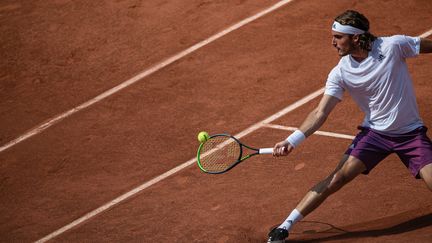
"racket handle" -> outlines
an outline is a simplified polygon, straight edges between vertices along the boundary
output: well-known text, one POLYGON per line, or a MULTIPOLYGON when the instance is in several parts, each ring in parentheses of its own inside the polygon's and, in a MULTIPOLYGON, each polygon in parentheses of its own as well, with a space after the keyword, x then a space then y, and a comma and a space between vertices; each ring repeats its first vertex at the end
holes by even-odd
POLYGON ((273 148, 263 148, 259 149, 259 154, 272 154, 273 152, 273 148))

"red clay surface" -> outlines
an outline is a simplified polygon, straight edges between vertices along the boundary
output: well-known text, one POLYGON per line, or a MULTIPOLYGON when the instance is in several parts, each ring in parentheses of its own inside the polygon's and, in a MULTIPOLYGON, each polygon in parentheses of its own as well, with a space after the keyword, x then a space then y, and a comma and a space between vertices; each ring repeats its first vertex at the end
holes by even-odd
MULTIPOLYGON (((231 33, 103 101, 66 119, 38 135, 0 153, 0 240, 8 242, 36 241, 137 186, 194 157, 197 144, 195 137, 198 131, 237 133, 322 87, 329 71, 339 60, 330 43, 329 27, 333 17, 346 9, 356 9, 366 14, 372 23, 372 32, 378 35, 403 34, 418 35, 432 28, 432 1, 295 1, 268 15, 231 33)), ((49 0, 45 1, 1 1, 0 6, 0 53, 2 57, 0 64, 0 143, 4 144, 57 114, 72 108, 184 49, 269 6, 278 1, 130 1, 81 1, 49 0)), ((225 175, 213 176, 202 174, 194 165, 150 187, 132 198, 53 239, 62 242, 125 242, 129 241, 142 242, 168 241, 179 242, 264 242, 269 228, 283 220, 309 188, 332 170, 349 143, 347 139, 313 136, 289 158, 260 157, 249 160, 225 175)), ((303 242, 428 242, 432 235, 432 195, 422 181, 413 179, 396 157, 392 155, 368 176, 361 176, 328 200, 323 205, 295 227, 290 239, 303 242)), ((418 98, 419 108, 427 126, 432 127, 432 88, 430 84, 432 55, 409 60, 418 98)), ((363 116, 347 96, 321 130, 354 135, 363 116)), ((267 147, 287 136, 288 132, 274 129, 260 129, 243 139, 248 144, 267 147)), ((297 126, 318 100, 313 101, 277 120, 274 124, 297 126)))

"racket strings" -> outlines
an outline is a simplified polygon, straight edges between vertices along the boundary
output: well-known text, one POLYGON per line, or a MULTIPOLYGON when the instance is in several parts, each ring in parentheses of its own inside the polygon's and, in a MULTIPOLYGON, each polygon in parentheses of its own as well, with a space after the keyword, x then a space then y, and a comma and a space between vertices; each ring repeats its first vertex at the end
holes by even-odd
POLYGON ((210 139, 204 143, 201 149, 200 158, 200 163, 203 168, 208 171, 213 172, 218 172, 223 171, 227 169, 234 163, 238 160, 241 152, 239 144, 233 139, 229 137, 223 136, 215 137, 210 139))

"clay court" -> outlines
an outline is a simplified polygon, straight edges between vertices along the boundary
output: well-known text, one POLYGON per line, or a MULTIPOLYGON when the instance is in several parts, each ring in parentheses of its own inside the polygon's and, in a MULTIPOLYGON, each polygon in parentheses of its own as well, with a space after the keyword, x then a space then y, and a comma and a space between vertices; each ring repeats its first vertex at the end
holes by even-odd
MULTIPOLYGON (((253 0, 211 1, 203 0, 166 1, 162 0, 71 1, 67 0, 19 1, 4 0, 0 4, 0 200, 0 241, 5 242, 230 242, 266 242, 268 230, 281 222, 310 188, 333 170, 355 134, 364 116, 347 95, 320 130, 325 133, 314 134, 288 157, 257 156, 246 161, 224 175, 203 174, 196 165, 197 133, 203 129, 211 134, 225 132, 238 136, 245 144, 257 147, 270 147, 290 134, 320 100, 328 73, 340 59, 331 44, 330 27, 334 17, 347 9, 355 9, 365 14, 371 22, 371 32, 378 36, 401 34, 426 37, 432 35, 432 1, 317 0, 269 1, 253 0)), ((367 176, 362 175, 331 197, 319 208, 294 227, 288 242, 430 242, 432 238, 432 195, 422 180, 415 180, 396 156, 390 156, 367 176)), ((408 61, 414 84, 421 115, 426 126, 432 127, 432 55, 422 55, 408 61)))

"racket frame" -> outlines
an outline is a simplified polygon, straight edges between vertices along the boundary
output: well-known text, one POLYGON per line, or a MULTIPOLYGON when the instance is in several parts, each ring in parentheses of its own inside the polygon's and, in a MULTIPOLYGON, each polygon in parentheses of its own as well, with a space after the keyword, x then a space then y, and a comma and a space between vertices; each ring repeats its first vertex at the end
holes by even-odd
MULTIPOLYGON (((208 140, 207 141, 200 144, 198 148, 197 155, 197 163, 200 170, 206 173, 211 174, 221 174, 226 172, 230 170, 241 162, 253 156, 260 154, 260 149, 254 148, 244 144, 238 140, 238 139, 233 136, 229 134, 223 133, 224 134, 220 134, 210 135, 209 140, 216 137, 222 137, 220 136, 228 137, 234 140, 239 146, 240 147, 239 151, 240 151, 239 155, 236 161, 235 161, 229 166, 224 170, 220 171, 208 171, 204 169, 200 162, 201 150, 203 146, 208 140), (243 156, 243 147, 245 147, 250 150, 255 152, 243 156)), ((224 143, 222 143, 217 145, 217 147, 209 151, 211 153, 212 150, 215 150, 220 149, 228 145, 220 145, 224 143)))

